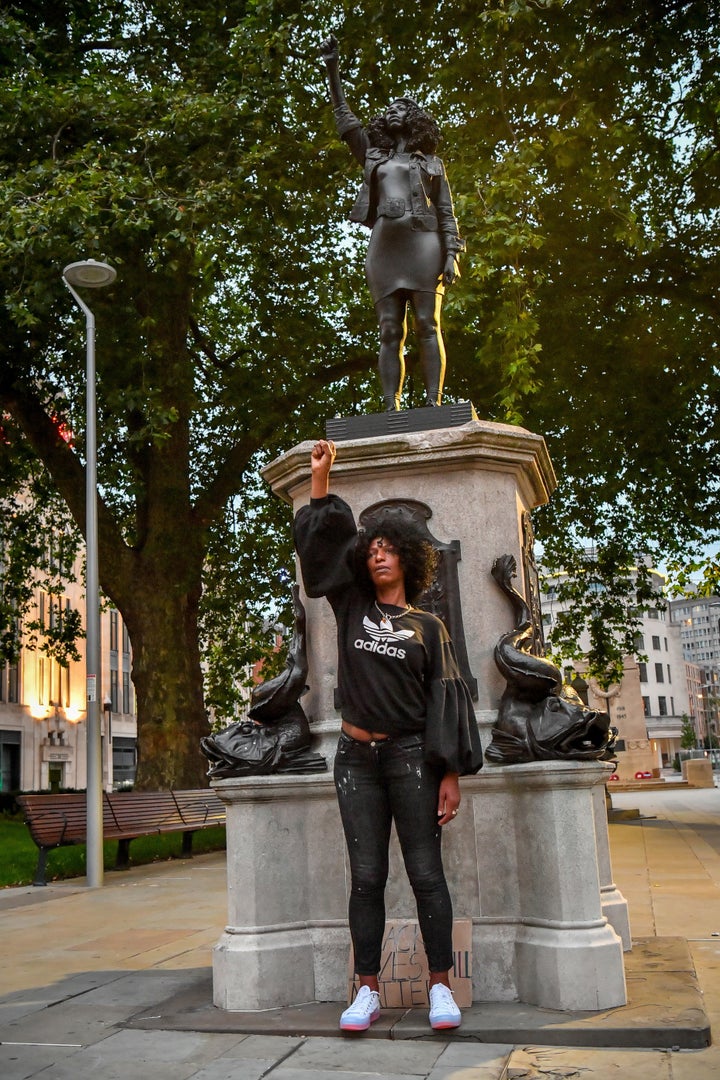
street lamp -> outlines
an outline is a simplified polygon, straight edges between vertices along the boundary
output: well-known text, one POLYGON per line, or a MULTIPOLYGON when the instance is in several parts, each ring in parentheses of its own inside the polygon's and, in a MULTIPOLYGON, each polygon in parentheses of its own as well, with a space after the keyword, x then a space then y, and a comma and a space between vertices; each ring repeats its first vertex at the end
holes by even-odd
POLYGON ((111 284, 116 279, 116 271, 105 263, 89 259, 68 264, 63 271, 63 281, 86 317, 87 364, 86 369, 86 616, 87 784, 86 866, 88 887, 97 887, 103 884, 103 808, 101 738, 101 718, 99 706, 100 646, 100 617, 97 518, 97 456, 95 366, 95 320, 93 314, 74 288, 100 288, 111 284))

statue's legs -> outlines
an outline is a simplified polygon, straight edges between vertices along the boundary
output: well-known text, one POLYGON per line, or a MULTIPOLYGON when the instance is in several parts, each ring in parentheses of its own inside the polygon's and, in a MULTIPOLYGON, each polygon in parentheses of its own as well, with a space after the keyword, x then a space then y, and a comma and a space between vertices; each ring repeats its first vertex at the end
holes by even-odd
POLYGON ((404 346, 407 333, 407 295, 403 290, 399 290, 383 298, 375 304, 380 332, 379 370, 385 407, 389 411, 397 411, 400 407, 400 400, 405 375, 404 346))
POLYGON ((440 293, 413 292, 410 301, 414 317, 415 328, 426 396, 425 405, 430 406, 437 406, 441 404, 446 362, 446 357, 440 324, 440 316, 442 297, 440 293))

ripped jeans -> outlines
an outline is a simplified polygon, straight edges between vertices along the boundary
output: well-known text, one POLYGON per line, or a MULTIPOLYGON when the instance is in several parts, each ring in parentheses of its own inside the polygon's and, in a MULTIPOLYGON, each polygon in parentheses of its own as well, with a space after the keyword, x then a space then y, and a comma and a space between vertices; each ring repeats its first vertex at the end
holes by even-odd
POLYGON ((380 969, 385 917, 384 895, 389 866, 388 853, 392 820, 395 824, 408 877, 416 899, 418 918, 430 972, 447 972, 452 966, 452 906, 441 858, 441 828, 438 824, 437 807, 441 771, 425 762, 422 735, 408 735, 365 744, 341 733, 334 765, 334 776, 351 869, 352 884, 349 905, 349 921, 355 959, 355 972, 359 975, 376 975, 380 969))

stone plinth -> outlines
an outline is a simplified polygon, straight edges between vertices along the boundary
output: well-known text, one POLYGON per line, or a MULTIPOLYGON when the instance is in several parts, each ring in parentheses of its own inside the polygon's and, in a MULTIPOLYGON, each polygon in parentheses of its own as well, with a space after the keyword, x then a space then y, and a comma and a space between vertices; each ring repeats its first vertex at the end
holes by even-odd
POLYGON ((686 759, 682 761, 681 766, 683 779, 687 781, 692 787, 714 787, 714 782, 712 764, 710 759, 698 758, 696 759, 686 759))
MULTIPOLYGON (((444 831, 444 858, 456 918, 473 920, 473 1001, 521 1001, 553 1009, 600 1009, 625 1004, 623 943, 604 913, 603 877, 598 852, 607 852, 607 822, 594 808, 610 769, 607 765, 551 762, 500 768, 487 766, 479 775, 462 780, 463 802, 457 820, 444 831)), ((228 925, 213 953, 214 1004, 229 1010, 263 1009, 307 1001, 345 999, 349 940, 346 919, 349 876, 332 778, 311 776, 225 780, 212 785, 227 806, 228 854, 228 925)), ((393 835, 386 915, 391 919, 415 919, 416 910, 396 840, 393 835)), ((624 902, 618 893, 613 906, 616 914, 624 902)))
POLYGON ((622 942, 603 909, 604 899, 619 909, 619 894, 603 897, 602 889, 610 867, 606 818, 595 812, 611 765, 547 762, 519 766, 485 767, 481 776, 470 784, 473 820, 469 825, 465 806, 462 810, 463 847, 473 841, 472 854, 477 865, 478 908, 473 913, 474 968, 477 972, 476 1000, 518 1000, 548 1008, 597 1010, 626 1003, 622 942))
POLYGON ((608 825, 608 814, 605 783, 592 787, 592 798, 595 826, 598 872, 600 885, 602 913, 622 941, 623 951, 632 951, 632 942, 627 901, 614 883, 609 844, 608 825))
MULTIPOLYGON (((610 765, 547 762, 497 768, 487 765, 478 776, 462 779, 463 803, 457 819, 444 830, 444 859, 456 918, 473 920, 473 996, 475 1001, 521 1001, 552 1009, 604 1009, 625 1003, 622 951, 630 946, 627 906, 612 882, 603 787, 610 765)), ((332 775, 223 780, 213 785, 227 806, 229 922, 213 954, 215 1004, 229 1010, 267 1009, 307 1001, 344 1001, 350 937, 346 921, 349 878, 332 775)), ((340 442, 331 487, 349 503, 357 519, 371 505, 387 499, 415 500, 430 508, 428 528, 438 542, 461 548, 458 572, 467 660, 477 686, 476 717, 486 745, 505 683, 494 664, 494 645, 514 625, 511 607, 491 576, 492 563, 501 554, 516 556, 519 590, 523 591, 524 518, 531 509, 548 501, 556 483, 543 439, 518 427, 474 421, 456 427, 340 442)), ((306 606, 310 691, 302 700, 321 750, 332 763, 340 722, 334 699, 337 682, 336 627, 328 601, 303 597, 306 606)), ((274 491, 296 510, 310 499, 310 441, 277 458, 262 472, 274 491)), ((386 903, 388 919, 414 919, 417 911, 394 835, 386 903)))
POLYGON ((311 775, 247 778, 219 781, 212 785, 227 807, 228 924, 213 953, 214 1005, 232 1011, 265 1009, 317 1000, 342 1000, 345 993, 349 944, 342 832, 332 776, 311 775))

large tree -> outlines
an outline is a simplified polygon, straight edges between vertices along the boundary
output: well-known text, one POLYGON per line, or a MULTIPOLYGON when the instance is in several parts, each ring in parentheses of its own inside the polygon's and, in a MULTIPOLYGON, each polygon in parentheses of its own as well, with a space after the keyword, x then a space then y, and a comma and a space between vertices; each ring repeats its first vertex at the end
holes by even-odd
POLYGON ((58 4, 53 1, 6 16, 2 28, 6 76, 2 84, 3 358, 0 392, 6 413, 5 455, 29 446, 44 465, 80 528, 84 520, 82 322, 59 278, 62 265, 84 256, 109 259, 119 272, 115 288, 89 297, 97 317, 100 432, 99 545, 102 589, 122 612, 132 640, 141 752, 140 783, 150 786, 195 786, 205 773, 197 745, 207 723, 202 694, 198 624, 203 569, 215 528, 222 534, 228 500, 249 482, 244 475, 260 448, 267 453, 298 438, 300 408, 310 423, 329 409, 326 385, 367 365, 356 345, 341 349, 336 331, 342 305, 342 263, 326 242, 332 227, 310 209, 309 191, 331 193, 326 169, 287 99, 287 84, 302 85, 288 52, 292 23, 271 6, 158 4, 58 4), (75 434, 74 441, 60 436, 58 415, 75 434))
POLYGON ((447 163, 469 252, 461 282, 445 302, 450 397, 471 397, 482 416, 520 422, 546 435, 563 486, 536 524, 549 561, 605 579, 649 549, 678 557, 718 533, 718 364, 712 311, 718 284, 718 11, 704 3, 449 2, 396 3, 388 12, 375 0, 348 11, 327 2, 204 3, 49 0, 8 7, 0 18, 0 164, 1 406, 7 415, 0 450, 14 470, 34 454, 80 525, 84 519, 81 326, 60 281, 60 267, 80 257, 108 258, 119 270, 116 286, 91 296, 98 321, 101 585, 124 614, 133 642, 143 785, 198 784, 204 771, 195 747, 206 726, 197 628, 206 574, 205 637, 211 659, 230 649, 248 604, 282 591, 289 521, 256 482, 257 461, 321 430, 324 415, 380 407, 372 370, 375 334, 356 235, 341 227, 356 169, 335 136, 315 49, 330 28, 341 37, 349 95, 364 117, 402 91, 431 105, 445 131, 447 163), (76 432, 73 445, 61 437, 59 419, 76 432), (603 559, 587 562, 585 543, 593 543, 603 559))

